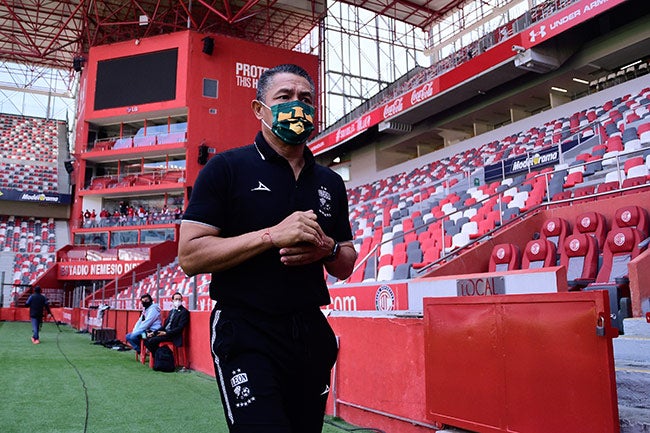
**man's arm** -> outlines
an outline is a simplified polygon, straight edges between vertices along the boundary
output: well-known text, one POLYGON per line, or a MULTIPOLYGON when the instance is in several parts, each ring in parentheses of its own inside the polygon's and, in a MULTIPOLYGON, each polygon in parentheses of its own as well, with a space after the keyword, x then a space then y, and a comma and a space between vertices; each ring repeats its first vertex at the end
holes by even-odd
POLYGON ((156 320, 160 321, 160 312, 157 308, 153 308, 152 311, 147 311, 145 318, 145 320, 141 322, 140 326, 143 331, 149 329, 151 329, 153 324, 157 321, 156 320))
POLYGON ((239 236, 224 238, 220 236, 220 230, 213 227, 189 221, 183 221, 180 228, 179 249, 179 264, 187 275, 216 272, 231 268, 259 254, 272 248, 280 249, 304 243, 316 246, 322 246, 324 242, 322 232, 316 220, 317 218, 313 211, 299 211, 293 213, 278 224, 264 229, 243 234, 239 236))
POLYGON ((357 257, 357 253, 351 240, 346 242, 341 242, 338 255, 331 261, 325 263, 325 268, 329 274, 341 280, 344 280, 350 276, 354 268, 357 257))

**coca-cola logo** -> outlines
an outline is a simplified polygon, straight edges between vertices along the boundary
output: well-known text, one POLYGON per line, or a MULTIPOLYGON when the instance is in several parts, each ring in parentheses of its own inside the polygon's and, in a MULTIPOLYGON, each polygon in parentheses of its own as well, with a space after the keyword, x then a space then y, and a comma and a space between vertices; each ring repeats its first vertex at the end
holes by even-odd
POLYGON ((383 114, 384 118, 387 118, 395 115, 403 110, 403 97, 401 97, 397 99, 388 104, 384 107, 383 114))
POLYGON ((433 96, 433 83, 431 82, 425 84, 422 88, 412 91, 411 96, 411 104, 413 105, 420 102, 433 96))

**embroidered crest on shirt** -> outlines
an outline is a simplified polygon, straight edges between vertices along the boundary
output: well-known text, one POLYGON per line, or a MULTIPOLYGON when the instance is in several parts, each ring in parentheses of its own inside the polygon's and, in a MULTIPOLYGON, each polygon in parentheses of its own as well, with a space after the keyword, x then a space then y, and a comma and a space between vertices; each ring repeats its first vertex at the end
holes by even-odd
POLYGON ((232 372, 232 377, 230 381, 231 386, 235 395, 236 407, 244 407, 250 404, 255 401, 255 397, 252 394, 250 388, 245 384, 248 384, 248 377, 246 373, 241 371, 241 369, 238 369, 232 372))
POLYGON ((318 190, 319 200, 319 213, 326 217, 331 217, 332 207, 332 197, 330 193, 325 186, 320 186, 318 190))

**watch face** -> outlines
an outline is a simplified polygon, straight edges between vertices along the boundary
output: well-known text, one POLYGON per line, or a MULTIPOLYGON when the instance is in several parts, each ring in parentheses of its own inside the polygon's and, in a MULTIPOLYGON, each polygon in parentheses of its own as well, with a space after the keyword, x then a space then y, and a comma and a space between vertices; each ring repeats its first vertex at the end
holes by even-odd
POLYGON ((338 253, 340 246, 338 242, 335 242, 332 251, 328 257, 324 260, 334 260, 336 257, 338 253))

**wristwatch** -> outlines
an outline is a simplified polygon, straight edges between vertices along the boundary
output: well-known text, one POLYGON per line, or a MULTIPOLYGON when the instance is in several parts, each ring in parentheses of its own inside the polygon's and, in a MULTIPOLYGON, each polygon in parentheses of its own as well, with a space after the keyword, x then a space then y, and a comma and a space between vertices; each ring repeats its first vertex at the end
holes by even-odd
POLYGON ((335 260, 337 256, 340 249, 340 246, 338 242, 335 242, 335 243, 329 256, 325 257, 323 260, 327 262, 329 262, 335 260))

